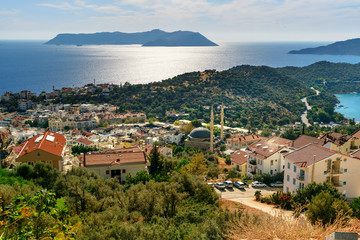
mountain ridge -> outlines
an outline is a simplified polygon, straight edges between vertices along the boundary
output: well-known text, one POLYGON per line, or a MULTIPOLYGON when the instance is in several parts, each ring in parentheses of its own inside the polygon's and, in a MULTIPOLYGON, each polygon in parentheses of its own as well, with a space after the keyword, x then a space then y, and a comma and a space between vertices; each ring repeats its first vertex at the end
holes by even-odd
POLYGON ((288 54, 307 54, 328 55, 345 55, 360 56, 360 38, 354 38, 356 39, 351 39, 343 41, 338 41, 334 43, 328 45, 316 47, 314 48, 306 48, 298 50, 293 50, 288 52, 288 54))

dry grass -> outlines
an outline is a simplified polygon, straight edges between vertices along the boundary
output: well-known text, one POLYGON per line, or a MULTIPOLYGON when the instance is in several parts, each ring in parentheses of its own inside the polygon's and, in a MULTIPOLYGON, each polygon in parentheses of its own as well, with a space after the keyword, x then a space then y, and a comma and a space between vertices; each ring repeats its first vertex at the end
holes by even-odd
POLYGON ((239 240, 240 239, 288 239, 292 240, 303 239, 320 239, 322 240, 335 231, 352 232, 356 232, 360 233, 360 220, 356 219, 351 219, 348 223, 343 219, 339 219, 333 224, 322 227, 320 224, 312 225, 303 217, 298 218, 294 220, 293 218, 287 218, 284 216, 278 216, 274 217, 262 212, 252 210, 252 208, 246 207, 244 209, 243 205, 239 204, 238 210, 234 209, 238 206, 224 201, 223 206, 228 208, 232 213, 232 228, 231 233, 226 237, 229 239, 239 240))

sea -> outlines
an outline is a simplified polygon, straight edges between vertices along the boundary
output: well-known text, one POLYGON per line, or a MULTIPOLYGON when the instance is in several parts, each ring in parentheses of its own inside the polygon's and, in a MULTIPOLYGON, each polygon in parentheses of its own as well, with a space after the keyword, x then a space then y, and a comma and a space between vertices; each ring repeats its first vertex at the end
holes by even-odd
MULTIPOLYGON (((106 83, 123 84, 127 82, 132 84, 153 82, 168 79, 183 73, 195 71, 203 71, 208 69, 225 70, 238 65, 265 65, 273 67, 296 66, 305 66, 320 61, 356 63, 360 62, 360 56, 306 55, 286 54, 291 50, 295 50, 329 44, 328 42, 267 42, 245 43, 219 43, 219 47, 142 47, 138 45, 67 46, 43 45, 44 41, 0 41, 0 94, 10 91, 17 92, 28 90, 37 93, 44 91, 48 92, 55 88, 82 86, 89 83, 106 83)), ((348 106, 347 100, 341 103, 344 107, 348 106)), ((360 114, 357 109, 357 114, 355 118, 360 120, 360 114)), ((350 100, 360 102, 359 95, 356 99, 350 100)))

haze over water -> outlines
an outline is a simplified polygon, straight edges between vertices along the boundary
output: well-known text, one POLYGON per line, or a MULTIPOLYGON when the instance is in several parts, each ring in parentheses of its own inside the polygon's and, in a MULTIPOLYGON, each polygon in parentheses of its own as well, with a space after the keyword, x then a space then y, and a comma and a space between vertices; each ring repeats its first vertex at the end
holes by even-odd
POLYGON ((113 83, 118 84, 127 82, 134 83, 147 83, 167 79, 186 72, 201 71, 208 69, 224 70, 241 64, 260 65, 266 65, 274 67, 291 66, 305 66, 321 60, 355 63, 360 62, 360 57, 352 56, 333 56, 299 55, 286 54, 290 50, 323 45, 319 42, 283 43, 220 43, 220 47, 143 47, 134 45, 128 46, 109 45, 105 46, 53 46, 45 45, 38 41, 0 41, 0 95, 7 91, 18 92, 22 90, 30 90, 37 93, 44 91, 51 91, 52 87, 58 88, 80 86, 90 83, 95 79, 97 83, 113 83))

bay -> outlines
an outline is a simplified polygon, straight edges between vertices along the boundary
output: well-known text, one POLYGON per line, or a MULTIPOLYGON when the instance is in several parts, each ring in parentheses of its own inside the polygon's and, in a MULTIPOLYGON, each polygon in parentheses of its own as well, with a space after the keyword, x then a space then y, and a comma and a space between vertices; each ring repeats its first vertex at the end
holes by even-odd
POLYGON ((356 63, 360 62, 359 56, 302 55, 287 54, 288 51, 327 44, 323 42, 283 42, 261 43, 219 43, 220 47, 142 47, 137 45, 121 46, 117 45, 91 46, 59 46, 43 45, 43 41, 0 41, 0 95, 7 91, 16 92, 23 90, 28 90, 38 93, 42 91, 50 91, 54 87, 58 89, 64 87, 82 86, 88 83, 92 83, 95 79, 96 83, 111 83, 118 84, 127 82, 134 83, 147 83, 167 79, 186 72, 201 71, 208 69, 225 70, 235 66, 244 64, 257 65, 265 65, 273 67, 296 66, 305 66, 323 60, 334 62, 341 62, 356 63))
POLYGON ((355 121, 360 122, 360 95, 359 93, 357 94, 335 94, 335 95, 338 99, 340 102, 340 104, 337 104, 341 107, 335 109, 335 111, 340 113, 344 115, 347 118, 351 119, 355 118, 355 121))

